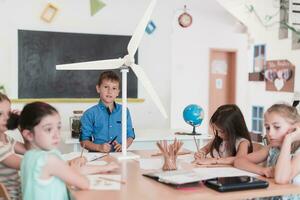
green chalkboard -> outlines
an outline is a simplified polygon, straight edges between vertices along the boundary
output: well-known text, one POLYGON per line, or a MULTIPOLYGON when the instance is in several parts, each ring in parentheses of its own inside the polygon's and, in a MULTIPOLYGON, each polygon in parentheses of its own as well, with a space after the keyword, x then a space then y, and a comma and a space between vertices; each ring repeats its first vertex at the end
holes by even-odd
MULTIPOLYGON (((122 57, 127 54, 127 44, 132 36, 114 35, 88 34, 78 33, 49 32, 42 31, 18 30, 18 98, 98 98, 95 88, 101 70, 59 71, 55 69, 56 64, 61 64, 81 62, 117 58, 122 57)), ((130 70, 128 74, 128 98, 137 98, 137 79, 134 73, 130 70)), ((113 70, 120 76, 121 76, 120 70, 113 70)), ((137 63, 137 53, 135 59, 137 63)))

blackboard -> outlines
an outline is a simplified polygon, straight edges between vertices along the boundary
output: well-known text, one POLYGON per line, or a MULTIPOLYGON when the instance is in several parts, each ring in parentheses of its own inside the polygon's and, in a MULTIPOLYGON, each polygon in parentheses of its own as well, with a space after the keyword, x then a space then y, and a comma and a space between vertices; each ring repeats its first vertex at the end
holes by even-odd
MULTIPOLYGON (((61 64, 110 59, 122 57, 127 54, 127 46, 131 36, 113 35, 90 34, 76 33, 50 32, 42 31, 18 30, 18 98, 98 98, 95 87, 98 81, 98 77, 102 70, 57 71, 55 67, 57 64, 61 64)), ((128 85, 127 96, 130 98, 137 98, 137 78, 130 68, 128 75, 128 85)), ((120 69, 115 70, 115 72, 121 77, 120 69)), ((135 59, 137 64, 137 53, 135 59)))

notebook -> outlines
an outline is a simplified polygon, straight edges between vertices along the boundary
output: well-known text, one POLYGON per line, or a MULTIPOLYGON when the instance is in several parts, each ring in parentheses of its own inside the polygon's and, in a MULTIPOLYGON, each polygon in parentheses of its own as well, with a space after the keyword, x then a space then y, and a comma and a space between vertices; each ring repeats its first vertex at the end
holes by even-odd
POLYGON ((203 176, 200 175, 190 170, 182 170, 168 171, 164 171, 160 170, 158 171, 147 173, 145 173, 142 175, 156 180, 162 183, 177 187, 188 187, 192 185, 198 185, 201 180, 203 180, 203 176))
POLYGON ((221 177, 210 179, 205 181, 205 185, 211 188, 220 192, 236 191, 243 190, 252 189, 265 188, 269 185, 267 181, 261 180, 257 178, 248 176, 238 176, 234 177, 221 177))

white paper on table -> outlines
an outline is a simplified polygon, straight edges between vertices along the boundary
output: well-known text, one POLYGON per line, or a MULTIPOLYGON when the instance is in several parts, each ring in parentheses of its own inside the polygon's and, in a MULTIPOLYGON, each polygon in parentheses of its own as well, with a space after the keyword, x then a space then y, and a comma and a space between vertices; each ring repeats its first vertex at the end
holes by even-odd
POLYGON ((151 169, 162 169, 163 163, 164 162, 162 158, 140 158, 139 161, 141 170, 142 169, 148 170, 151 169))
POLYGON ((208 168, 204 167, 202 168, 197 168, 193 169, 193 171, 202 176, 206 178, 204 179, 209 179, 219 177, 224 177, 241 176, 249 176, 254 177, 259 175, 253 173, 242 170, 232 167, 210 167, 208 168))
MULTIPOLYGON (((97 158, 99 158, 104 155, 106 154, 104 153, 96 152, 98 153, 83 153, 83 156, 86 157, 88 162, 97 158)), ((70 152, 72 153, 64 154, 62 155, 64 159, 64 160, 68 161, 66 160, 71 160, 77 157, 80 157, 81 156, 81 152, 70 152)))
POLYGON ((93 161, 86 163, 89 165, 98 165, 102 166, 107 164, 107 162, 102 160, 96 160, 98 161, 93 161))
POLYGON ((183 162, 190 163, 195 160, 194 155, 192 154, 188 154, 184 155, 179 155, 177 158, 177 159, 179 162, 183 162))
POLYGON ((121 175, 110 175, 98 174, 96 175, 88 175, 87 178, 89 179, 90 183, 90 190, 120 190, 121 188, 121 183, 117 181, 121 181, 121 175), (116 180, 116 181, 112 181, 103 179, 100 177, 111 179, 116 180))
MULTIPOLYGON (((121 152, 113 152, 109 154, 111 156, 119 160, 121 160, 123 156, 123 153, 121 152)), ((139 159, 140 157, 141 156, 132 152, 126 152, 126 157, 127 155, 129 159, 139 159)))
MULTIPOLYGON (((140 158, 139 161, 140 165, 140 169, 149 170, 153 170, 162 169, 163 167, 164 162, 164 158, 162 157, 157 158, 157 157, 155 158, 140 158)), ((176 162, 177 168, 178 169, 182 169, 182 166, 180 165, 180 161, 178 158, 176 162)))

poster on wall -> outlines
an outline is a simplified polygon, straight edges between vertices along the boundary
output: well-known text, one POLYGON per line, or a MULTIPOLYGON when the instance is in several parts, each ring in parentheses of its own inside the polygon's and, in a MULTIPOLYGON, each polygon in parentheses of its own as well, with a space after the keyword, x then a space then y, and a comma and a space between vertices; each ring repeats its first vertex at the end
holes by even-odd
POLYGON ((288 29, 286 25, 289 21, 289 0, 281 0, 280 3, 280 16, 279 35, 279 39, 283 39, 288 38, 288 29))
POLYGON ((294 85, 295 67, 292 63, 287 60, 270 60, 272 61, 267 61, 266 65, 266 69, 264 74, 266 83, 266 90, 268 91, 289 92, 294 92, 294 85))

